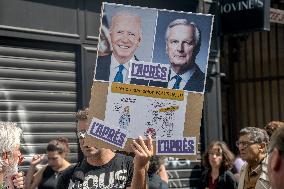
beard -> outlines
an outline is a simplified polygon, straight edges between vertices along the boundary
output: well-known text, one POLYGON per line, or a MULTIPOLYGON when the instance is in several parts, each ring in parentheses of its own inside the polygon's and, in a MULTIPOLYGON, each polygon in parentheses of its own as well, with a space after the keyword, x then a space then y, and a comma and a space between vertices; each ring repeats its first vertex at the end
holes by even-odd
POLYGON ((6 165, 4 169, 4 178, 3 176, 4 180, 3 180, 4 182, 4 189, 5 187, 8 188, 14 188, 14 187, 13 183, 12 178, 18 171, 18 166, 16 162, 10 165, 6 165))

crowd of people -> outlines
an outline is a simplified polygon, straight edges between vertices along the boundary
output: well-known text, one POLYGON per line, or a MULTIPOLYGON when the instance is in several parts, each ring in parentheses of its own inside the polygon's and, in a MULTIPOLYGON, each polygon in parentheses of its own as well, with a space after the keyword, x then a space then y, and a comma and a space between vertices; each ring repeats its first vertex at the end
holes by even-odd
POLYGON ((219 189, 224 188, 237 189, 281 189, 284 185, 283 179, 280 178, 284 176, 284 158, 283 154, 284 146, 284 123, 279 121, 272 121, 266 125, 263 129, 255 127, 246 127, 240 130, 238 141, 235 142, 239 152, 239 154, 236 159, 233 154, 224 142, 220 141, 213 141, 208 147, 204 155, 204 159, 203 161, 206 168, 199 181, 198 188, 201 189, 219 189))
MULTIPOLYGON (((35 155, 32 159, 27 173, 18 172, 17 167, 23 159, 20 150, 20 142, 22 131, 14 122, 0 122, 0 149, 2 152, 0 159, 0 188, 48 189, 95 188, 156 189, 168 189, 168 177, 164 163, 163 157, 153 155, 152 139, 149 137, 145 143, 140 136, 137 140, 133 140, 132 147, 133 153, 130 155, 126 153, 119 153, 107 148, 97 148, 94 146, 88 146, 85 141, 88 124, 88 107, 78 111, 76 115, 77 121, 77 135, 84 158, 81 162, 72 165, 68 162, 67 157, 70 150, 67 138, 60 138, 50 141, 46 149, 46 155, 35 155), (43 162, 47 158, 46 164, 37 169, 37 165, 43 162)), ((236 145, 239 151, 238 157, 242 160, 242 167, 233 173, 233 168, 238 160, 230 150, 227 144, 222 141, 212 141, 207 148, 203 157, 203 163, 205 168, 200 177, 197 187, 201 189, 279 189, 283 187, 284 165, 284 123, 273 121, 266 125, 263 129, 255 127, 246 127, 240 130, 238 141, 236 141, 236 145)))
MULTIPOLYGON (((69 147, 67 138, 60 138, 50 141, 46 149, 46 154, 35 155, 32 159, 26 174, 17 170, 23 158, 20 151, 20 141, 22 133, 22 129, 12 122, 0 122, 0 189, 57 189, 95 188, 100 189, 167 189, 169 180, 163 158, 158 156, 153 156, 154 152, 151 136, 149 136, 145 142, 141 136, 131 142, 133 154, 119 153, 107 148, 99 148, 95 146, 89 146, 86 142, 86 134, 89 126, 88 121, 89 109, 85 108, 76 113, 77 125, 77 132, 80 148, 84 156, 83 160, 73 165, 68 160, 69 147), (47 163, 39 168, 45 161, 47 163)), ((142 38, 141 18, 133 13, 121 12, 112 16, 108 35, 103 26, 105 38, 109 40, 104 44, 100 43, 99 56, 97 61, 95 79, 105 81, 145 85, 199 92, 204 92, 205 75, 196 62, 196 57, 200 50, 201 40, 200 31, 196 24, 185 19, 176 19, 168 24, 165 34, 165 50, 170 68, 168 75, 169 81, 165 82, 146 81, 128 77, 129 67, 130 62, 138 59, 135 54, 136 49, 140 46, 142 38)), ((224 141, 212 141, 206 149, 203 160, 204 168, 197 185, 198 189, 284 189, 284 122, 274 121, 266 125, 263 129, 255 127, 246 127, 240 130, 238 139, 236 143, 239 153, 236 158, 227 145, 224 141)))

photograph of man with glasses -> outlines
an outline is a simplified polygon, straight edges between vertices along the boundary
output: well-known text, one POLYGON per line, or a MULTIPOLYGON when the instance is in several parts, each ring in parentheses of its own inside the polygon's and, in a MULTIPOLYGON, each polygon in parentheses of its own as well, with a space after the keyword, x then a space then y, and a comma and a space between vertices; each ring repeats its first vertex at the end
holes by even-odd
POLYGON ((240 130, 239 135, 239 139, 236 143, 238 149, 240 153, 241 158, 246 161, 241 170, 239 182, 238 189, 270 189, 270 183, 267 171, 268 158, 267 153, 267 144, 269 140, 268 135, 265 130, 259 128, 253 127, 247 127, 240 130))

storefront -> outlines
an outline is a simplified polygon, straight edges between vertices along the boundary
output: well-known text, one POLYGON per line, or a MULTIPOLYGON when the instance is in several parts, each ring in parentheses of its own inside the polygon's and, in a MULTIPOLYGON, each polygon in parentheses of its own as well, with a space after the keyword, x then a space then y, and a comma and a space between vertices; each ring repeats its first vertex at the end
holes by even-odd
MULTIPOLYGON (((278 15, 271 11, 269 21, 270 31, 256 31, 260 29, 258 28, 254 31, 244 31, 233 34, 223 35, 221 39, 221 55, 220 64, 222 72, 226 74, 222 79, 222 121, 224 137, 225 141, 228 141, 232 149, 237 148, 233 147, 238 136, 236 134, 241 128, 249 126, 254 126, 262 128, 270 121, 275 120, 284 120, 284 98, 283 94, 284 80, 284 67, 283 63, 284 59, 284 26, 283 22, 284 16, 278 15)), ((284 9, 284 1, 271 1, 268 11, 272 8, 282 10, 284 9)))

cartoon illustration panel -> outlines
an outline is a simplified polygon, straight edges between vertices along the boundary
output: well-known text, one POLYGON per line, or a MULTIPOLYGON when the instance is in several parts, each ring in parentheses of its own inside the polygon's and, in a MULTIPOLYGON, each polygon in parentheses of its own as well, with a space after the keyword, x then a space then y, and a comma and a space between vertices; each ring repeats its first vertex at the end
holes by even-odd
MULTIPOLYGON (((161 96, 165 97, 165 95, 159 91, 159 95, 155 95, 155 88, 151 87, 136 86, 132 86, 132 90, 128 89, 128 94, 124 94, 119 92, 113 92, 110 86, 107 98, 107 103, 104 121, 111 125, 115 126, 118 125, 120 129, 126 131, 129 138, 136 138, 143 133, 144 137, 150 134, 154 138, 167 138, 174 137, 183 136, 183 127, 185 119, 186 103, 186 97, 180 99, 178 98, 174 99, 160 98, 161 96), (141 96, 135 92, 136 91, 140 90, 141 96), (143 91, 145 92, 143 95, 143 91)), ((124 85, 125 88, 130 87, 129 85, 124 85)), ((118 84, 118 87, 122 87, 122 86, 118 84)), ((167 93, 170 90, 166 89, 167 93)), ((182 92, 183 96, 185 94, 182 92)))

